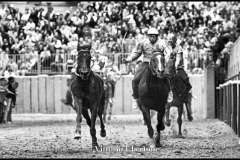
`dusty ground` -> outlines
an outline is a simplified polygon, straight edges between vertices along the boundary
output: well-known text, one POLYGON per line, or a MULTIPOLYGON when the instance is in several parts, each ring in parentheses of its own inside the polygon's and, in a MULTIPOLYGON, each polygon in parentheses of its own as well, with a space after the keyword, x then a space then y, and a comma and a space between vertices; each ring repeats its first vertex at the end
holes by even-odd
MULTIPOLYGON (((142 115, 134 115, 114 116, 111 122, 106 125, 107 136, 104 138, 100 137, 100 128, 99 123, 96 127, 99 146, 101 144, 103 150, 96 153, 91 152, 91 138, 89 128, 83 120, 82 127, 82 140, 73 140, 76 114, 61 115, 27 114, 16 114, 12 116, 15 123, 6 125, 0 124, 0 158, 86 158, 240 158, 240 140, 228 125, 218 120, 196 120, 192 122, 184 121, 184 138, 176 138, 175 134, 176 126, 170 127, 166 127, 165 131, 163 132, 161 142, 163 146, 159 149, 149 150, 149 139, 147 133, 147 127, 141 124, 142 115)), ((152 121, 155 129, 156 122, 152 121)))

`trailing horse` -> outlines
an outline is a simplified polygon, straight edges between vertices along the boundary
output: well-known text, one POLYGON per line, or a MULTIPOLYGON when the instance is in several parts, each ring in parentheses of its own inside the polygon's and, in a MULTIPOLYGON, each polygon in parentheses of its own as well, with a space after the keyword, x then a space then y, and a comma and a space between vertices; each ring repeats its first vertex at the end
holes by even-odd
POLYGON ((138 101, 138 106, 140 110, 141 110, 148 129, 148 134, 150 138, 150 147, 155 147, 153 146, 159 147, 161 146, 160 141, 160 131, 164 130, 165 128, 163 121, 163 118, 165 114, 165 106, 167 102, 168 95, 170 91, 170 84, 166 74, 168 74, 172 73, 174 68, 174 67, 171 66, 175 64, 170 61, 167 61, 168 66, 168 70, 165 69, 165 58, 162 52, 155 52, 151 58, 150 63, 144 61, 142 65, 147 65, 147 70, 144 72, 139 84, 138 92, 139 96, 138 101), (153 139, 154 131, 151 124, 150 110, 155 110, 157 113, 157 121, 158 123, 156 127, 157 131, 156 138, 155 140, 153 139))
POLYGON ((169 119, 170 109, 173 106, 177 107, 178 111, 178 116, 177 121, 179 128, 178 133, 178 137, 183 137, 182 134, 181 130, 182 124, 183 106, 185 103, 187 114, 188 120, 191 121, 193 120, 191 108, 192 93, 189 92, 192 87, 190 83, 189 84, 188 76, 184 72, 186 71, 180 71, 182 72, 177 72, 176 74, 171 80, 172 87, 173 99, 172 101, 167 103, 165 107, 166 109, 166 125, 169 126, 171 125, 171 120, 169 119))
POLYGON ((77 123, 75 133, 75 139, 81 138, 81 130, 82 114, 90 128, 90 132, 92 139, 92 149, 96 151, 99 146, 97 141, 95 125, 97 116, 99 116, 101 129, 100 134, 102 137, 106 137, 105 124, 104 126, 102 115, 103 115, 105 98, 104 91, 104 83, 101 77, 100 77, 92 71, 90 66, 92 57, 90 53, 91 46, 87 45, 81 46, 78 43, 78 52, 77 65, 75 73, 72 77, 72 82, 70 86, 71 91, 73 98, 77 114, 76 123, 77 123), (88 113, 88 108, 91 113, 91 119, 88 113))
POLYGON ((170 122, 169 117, 170 107, 174 106, 178 108, 178 116, 177 121, 179 128, 178 136, 181 137, 182 137, 182 135, 181 128, 182 124, 183 104, 185 104, 187 111, 188 120, 190 121, 194 120, 193 119, 191 111, 191 106, 192 93, 190 93, 190 91, 192 87, 189 81, 189 78, 186 72, 184 71, 183 66, 183 57, 182 53, 181 53, 174 56, 173 59, 174 62, 177 67, 177 72, 173 76, 169 77, 169 79, 171 83, 171 88, 173 95, 173 99, 168 102, 165 107, 166 107, 166 125, 169 126, 171 125, 171 120, 170 122))

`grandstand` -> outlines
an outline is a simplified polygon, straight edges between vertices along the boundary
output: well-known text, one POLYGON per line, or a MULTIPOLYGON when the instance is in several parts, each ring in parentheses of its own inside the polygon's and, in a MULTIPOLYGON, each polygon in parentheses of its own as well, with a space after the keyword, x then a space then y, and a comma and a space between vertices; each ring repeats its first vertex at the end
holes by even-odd
POLYGON ((17 65, 16 75, 59 74, 68 74, 71 66, 76 57, 76 45, 78 42, 83 43, 92 43, 93 47, 92 53, 106 60, 111 58, 123 73, 126 75, 135 63, 126 65, 121 63, 122 57, 127 56, 141 39, 146 38, 146 32, 149 27, 156 27, 159 29, 161 38, 166 39, 173 35, 178 35, 178 44, 182 46, 184 53, 184 58, 185 68, 188 72, 195 73, 202 73, 207 66, 213 63, 219 65, 227 66, 226 62, 227 56, 230 52, 231 46, 237 39, 240 25, 239 10, 239 2, 233 2, 164 2, 156 1, 140 2, 136 1, 130 2, 119 1, 99 2, 55 1, 1 1, 0 6, 0 30, 1 34, 0 39, 1 54, 0 61, 0 65, 2 72, 6 71, 7 66, 17 65))

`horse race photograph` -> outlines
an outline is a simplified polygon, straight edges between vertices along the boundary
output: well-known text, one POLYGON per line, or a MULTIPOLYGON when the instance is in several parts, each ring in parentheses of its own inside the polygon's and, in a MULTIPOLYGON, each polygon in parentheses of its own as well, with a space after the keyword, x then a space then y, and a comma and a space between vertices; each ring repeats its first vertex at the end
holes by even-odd
POLYGON ((240 3, 236 1, 0 1, 0 159, 20 159, 24 158, 39 159, 111 159, 115 158, 154 159, 216 159, 235 159, 240 158, 240 52, 240 3))

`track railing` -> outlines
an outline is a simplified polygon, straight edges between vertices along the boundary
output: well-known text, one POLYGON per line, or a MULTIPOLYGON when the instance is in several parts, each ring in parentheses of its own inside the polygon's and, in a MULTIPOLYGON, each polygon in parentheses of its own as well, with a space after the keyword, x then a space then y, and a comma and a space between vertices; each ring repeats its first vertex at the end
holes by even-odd
POLYGON ((231 127, 236 134, 240 137, 240 80, 235 80, 231 81, 231 80, 227 82, 218 86, 216 92, 217 99, 216 97, 217 102, 216 102, 218 107, 217 110, 217 118, 226 123, 231 127))

